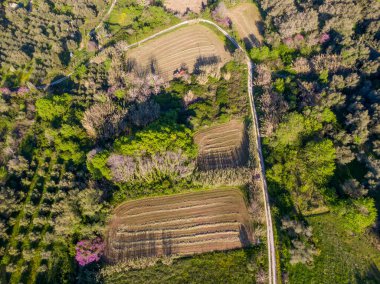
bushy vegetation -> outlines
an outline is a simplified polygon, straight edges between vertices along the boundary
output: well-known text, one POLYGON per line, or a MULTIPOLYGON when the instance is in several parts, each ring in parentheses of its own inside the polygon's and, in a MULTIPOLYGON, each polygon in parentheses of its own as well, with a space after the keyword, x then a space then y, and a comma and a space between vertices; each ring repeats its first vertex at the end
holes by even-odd
POLYGON ((379 276, 377 268, 380 264, 380 258, 378 252, 373 246, 376 241, 373 234, 354 235, 348 232, 344 227, 346 220, 339 217, 334 213, 324 214, 324 215, 309 217, 305 219, 313 229, 313 239, 319 251, 318 256, 315 256, 312 265, 298 264, 289 266, 289 274, 287 274, 288 281, 292 283, 310 283, 314 281, 321 283, 375 283, 379 282, 379 276))
MULTIPOLYGON (((268 183, 271 195, 274 199, 283 275, 291 270, 291 283, 315 282, 330 283, 352 282, 353 273, 346 279, 347 273, 338 272, 322 273, 320 267, 326 267, 335 261, 326 257, 332 245, 331 234, 334 230, 330 223, 338 224, 330 218, 325 223, 329 229, 318 226, 318 237, 295 237, 293 232, 283 227, 282 216, 290 216, 287 222, 300 224, 299 233, 309 226, 305 216, 331 211, 341 221, 336 232, 351 234, 351 238, 357 240, 369 233, 375 238, 375 227, 378 215, 373 197, 378 196, 379 184, 378 118, 379 108, 379 59, 378 52, 371 52, 379 47, 378 27, 379 1, 300 1, 259 1, 265 20, 265 45, 250 50, 250 56, 256 64, 255 81, 258 105, 260 109, 261 131, 264 137, 264 146, 268 183), (308 265, 315 265, 323 277, 322 282, 317 273, 300 272, 308 265), (304 260, 294 262, 295 255, 304 260), (307 264, 289 265, 298 262, 307 264), (320 240, 326 234, 326 240, 320 240)), ((354 256, 359 259, 365 256, 359 253, 354 256)), ((343 245, 341 251, 351 248, 343 245)))
MULTIPOLYGON (((179 78, 169 84, 163 81, 156 66, 145 67, 129 61, 120 53, 125 43, 121 42, 107 49, 105 60, 91 62, 78 68, 70 80, 48 90, 37 89, 31 84, 36 82, 30 65, 10 71, 2 79, 4 87, 0 89, 0 176, 1 260, 1 281, 9 283, 59 283, 81 281, 93 281, 99 268, 105 221, 111 207, 129 199, 212 187, 216 173, 203 172, 197 181, 194 175, 197 148, 193 140, 194 131, 204 126, 247 116, 246 73, 243 65, 236 60, 224 66, 201 66, 186 78, 179 78), (193 111, 198 107, 211 103, 207 112, 193 111), (207 122, 200 122, 208 112, 213 113, 207 122)), ((218 184, 240 186, 250 182, 248 169, 228 169, 218 174, 218 184)), ((155 17, 155 13, 165 13, 159 5, 142 8, 135 3, 130 3, 125 7, 133 7, 142 12, 141 23, 155 17)), ((56 4, 65 17, 72 14, 71 5, 56 4)), ((152 29, 143 30, 136 26, 136 31, 149 32, 160 27, 152 23, 152 29)))
POLYGON ((255 283, 266 283, 267 279, 264 270, 266 257, 261 248, 241 250, 217 253, 210 253, 186 259, 176 259, 166 264, 160 264, 140 270, 136 270, 126 271, 117 267, 106 267, 102 273, 104 276, 104 283, 142 283, 146 282, 155 283, 160 283, 163 281, 167 281, 171 283, 188 283, 196 281, 198 283, 252 283, 252 279, 257 279, 255 283))
POLYGON ((103 0, 97 0, 92 2, 67 0, 55 2, 40 0, 36 1, 2 1, 0 8, 1 13, 0 22, 0 62, 1 86, 12 87, 24 86, 26 82, 30 80, 38 85, 47 75, 51 75, 70 64, 72 56, 85 41, 88 32, 93 29, 106 9, 109 1, 103 0))
POLYGON ((165 27, 176 24, 179 20, 170 13, 166 12, 164 8, 160 6, 160 2, 154 5, 148 5, 144 6, 140 4, 145 1, 129 0, 124 0, 122 1, 118 1, 117 6, 111 14, 105 25, 108 31, 115 36, 115 40, 121 39, 125 39, 129 42, 134 42, 143 38, 165 27))

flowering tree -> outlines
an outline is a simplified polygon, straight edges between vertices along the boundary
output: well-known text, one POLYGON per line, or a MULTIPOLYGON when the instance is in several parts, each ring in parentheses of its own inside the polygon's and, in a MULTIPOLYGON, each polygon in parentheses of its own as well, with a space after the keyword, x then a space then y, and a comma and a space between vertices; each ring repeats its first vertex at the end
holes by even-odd
POLYGON ((76 254, 75 258, 79 264, 80 266, 84 266, 90 263, 99 261, 102 254, 103 254, 104 248, 104 243, 102 239, 101 238, 97 238, 93 240, 83 240, 79 241, 76 245, 76 254))
POLYGON ((324 33, 320 36, 320 40, 319 40, 321 44, 322 44, 330 40, 330 35, 328 33, 324 33))

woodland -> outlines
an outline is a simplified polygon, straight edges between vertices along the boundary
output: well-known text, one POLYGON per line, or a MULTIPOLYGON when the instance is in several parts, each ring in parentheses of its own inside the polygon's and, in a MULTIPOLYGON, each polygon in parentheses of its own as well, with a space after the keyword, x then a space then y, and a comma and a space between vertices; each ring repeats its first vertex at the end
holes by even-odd
POLYGON ((227 283, 267 283, 267 268, 265 218, 258 187, 252 175, 257 169, 254 140, 249 136, 249 156, 246 163, 235 167, 200 170, 197 145, 193 139, 198 131, 236 119, 242 120, 248 133, 253 132, 246 85, 248 73, 243 54, 234 48, 219 34, 232 58, 227 64, 201 58, 191 73, 188 66, 178 66, 178 71, 169 82, 160 73, 160 66, 153 60, 146 66, 128 58, 126 46, 186 19, 201 17, 215 21, 228 31, 244 46, 225 10, 247 1, 258 6, 262 19, 257 25, 264 38, 258 47, 245 47, 254 65, 254 99, 259 120, 275 234, 279 279, 286 283, 376 283, 380 280, 380 232, 378 211, 380 207, 380 100, 379 88, 380 44, 380 2, 375 0, 306 0, 210 1, 199 16, 190 11, 183 16, 167 10, 161 1, 119 0, 110 16, 95 30, 112 1, 35 0, 31 1, 2 1, 0 8, 0 283, 141 283, 152 277, 167 277, 169 283, 191 282, 196 275, 204 283, 227 283), (251 213, 257 216, 254 226, 258 242, 248 249, 204 254, 184 259, 150 259, 108 267, 102 256, 105 227, 113 209, 126 200, 198 190, 209 190, 216 186, 236 186, 257 202, 251 213), (70 77, 54 86, 45 86, 69 73, 70 77))

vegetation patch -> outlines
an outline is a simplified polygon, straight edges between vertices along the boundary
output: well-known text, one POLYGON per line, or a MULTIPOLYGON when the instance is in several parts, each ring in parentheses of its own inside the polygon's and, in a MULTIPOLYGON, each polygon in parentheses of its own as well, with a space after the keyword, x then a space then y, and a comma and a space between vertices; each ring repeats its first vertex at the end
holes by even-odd
POLYGON ((191 283, 196 281, 198 283, 241 283, 245 284, 252 283, 252 279, 256 279, 258 283, 266 283, 267 279, 265 271, 266 267, 266 258, 264 245, 252 249, 238 250, 223 252, 219 252, 207 253, 189 258, 170 260, 146 268, 142 270, 134 269, 129 270, 119 265, 106 267, 102 272, 104 283, 156 283, 162 283, 162 281, 173 283, 191 283))

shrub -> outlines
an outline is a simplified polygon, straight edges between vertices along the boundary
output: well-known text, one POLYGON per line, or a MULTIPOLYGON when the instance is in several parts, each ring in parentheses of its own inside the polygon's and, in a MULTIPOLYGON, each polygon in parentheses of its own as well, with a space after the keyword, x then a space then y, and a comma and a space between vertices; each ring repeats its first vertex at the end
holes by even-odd
POLYGON ((76 254, 75 258, 80 266, 84 266, 90 263, 99 261, 101 256, 102 255, 104 250, 104 246, 105 246, 103 242, 100 238, 97 238, 91 241, 89 240, 85 240, 79 241, 76 245, 76 254))
POLYGON ((355 200, 343 201, 332 210, 344 219, 344 222, 341 223, 344 228, 355 233, 359 234, 364 232, 366 228, 374 224, 377 218, 377 212, 374 199, 370 198, 360 198, 355 200))
POLYGON ((188 157, 195 157, 197 151, 192 138, 193 134, 191 130, 183 125, 177 124, 173 121, 167 121, 159 120, 147 126, 144 130, 137 132, 133 137, 122 137, 116 140, 114 146, 115 150, 121 154, 130 156, 147 155, 145 154, 153 155, 157 153, 163 153, 167 151, 175 151, 181 148, 188 157))

